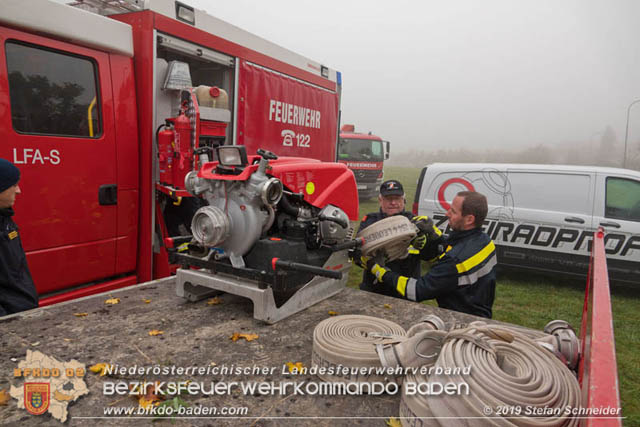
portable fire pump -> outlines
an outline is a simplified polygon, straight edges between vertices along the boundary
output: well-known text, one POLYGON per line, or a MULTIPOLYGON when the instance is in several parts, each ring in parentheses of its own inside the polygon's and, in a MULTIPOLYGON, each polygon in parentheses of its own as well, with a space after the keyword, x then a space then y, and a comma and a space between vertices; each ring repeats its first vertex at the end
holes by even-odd
MULTIPOLYGON (((340 291, 347 280, 343 273, 349 269, 347 250, 360 242, 351 238, 353 233, 348 220, 357 220, 358 208, 357 189, 354 176, 345 165, 304 158, 280 158, 268 151, 258 149, 258 155, 247 156, 246 146, 224 145, 226 126, 230 119, 226 93, 217 87, 200 86, 193 89, 188 82, 180 88, 178 116, 166 120, 158 130, 159 183, 156 188, 177 204, 185 197, 198 197, 203 203, 187 203, 184 209, 202 206, 193 215, 190 226, 192 235, 169 238, 166 246, 171 249, 170 261, 183 267, 177 270, 177 294, 193 301, 221 291, 250 298, 254 303, 254 317, 272 323, 303 309, 340 291), (188 252, 177 251, 178 243, 182 249, 187 244, 188 252), (210 161, 214 152, 216 161, 210 161)), ((170 67, 185 68, 183 63, 174 62, 170 67)))
POLYGON ((186 174, 185 187, 193 196, 201 197, 208 203, 196 211, 191 224, 192 236, 167 239, 167 247, 172 247, 171 259, 184 267, 177 270, 177 294, 191 301, 199 300, 219 291, 247 297, 254 302, 254 317, 269 323, 274 323, 339 292, 345 285, 349 263, 347 250, 362 243, 352 239, 353 231, 348 221, 357 219, 358 206, 357 189, 353 175, 345 165, 303 158, 279 157, 268 151, 258 149, 258 155, 247 156, 244 145, 216 147, 217 161, 202 161, 207 154, 201 153, 201 169, 186 174), (177 252, 176 245, 188 241, 189 252, 177 252))

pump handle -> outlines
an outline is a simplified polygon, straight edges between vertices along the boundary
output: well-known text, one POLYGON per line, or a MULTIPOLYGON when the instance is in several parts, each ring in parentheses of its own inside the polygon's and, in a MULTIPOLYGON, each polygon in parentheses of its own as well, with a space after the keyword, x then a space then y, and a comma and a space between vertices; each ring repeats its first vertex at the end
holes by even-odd
POLYGON ((272 268, 274 271, 278 269, 295 271, 311 273, 315 275, 334 279, 338 280, 342 279, 342 273, 338 271, 334 271, 311 265, 288 261, 282 260, 278 258, 272 258, 272 268))
POLYGON ((267 150, 262 149, 258 149, 257 152, 257 154, 267 160, 275 160, 279 157, 277 155, 267 150))

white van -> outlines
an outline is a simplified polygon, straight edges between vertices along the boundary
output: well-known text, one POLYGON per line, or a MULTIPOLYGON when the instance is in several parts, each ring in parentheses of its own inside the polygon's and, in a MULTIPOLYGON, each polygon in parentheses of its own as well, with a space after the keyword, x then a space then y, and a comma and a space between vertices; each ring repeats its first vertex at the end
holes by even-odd
POLYGON ((467 190, 477 191, 488 197, 489 211, 483 229, 494 241, 497 247, 498 262, 503 265, 583 275, 587 274, 593 233, 599 226, 604 228, 609 276, 612 281, 640 283, 640 172, 625 169, 579 166, 512 164, 471 164, 435 163, 425 167, 419 177, 413 213, 430 216, 442 230, 449 229, 445 214, 456 193, 467 190))

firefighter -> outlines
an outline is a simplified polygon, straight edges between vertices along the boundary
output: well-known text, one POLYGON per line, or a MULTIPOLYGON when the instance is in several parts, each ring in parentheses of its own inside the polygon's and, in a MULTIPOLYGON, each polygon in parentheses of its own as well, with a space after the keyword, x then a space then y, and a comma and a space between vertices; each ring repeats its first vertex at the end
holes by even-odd
MULTIPOLYGON (((406 201, 402 184, 396 180, 388 180, 381 184, 378 200, 380 208, 378 212, 371 213, 365 216, 361 222, 359 228, 359 232, 374 223, 389 216, 398 215, 402 215, 406 217, 410 220, 414 218, 412 214, 404 210, 406 201)), ((371 292, 401 298, 394 289, 381 286, 377 281, 375 275, 370 272, 366 267, 366 259, 363 263, 360 258, 360 254, 357 250, 354 254, 354 261, 364 269, 360 289, 371 292)), ((411 247, 409 256, 403 259, 399 259, 388 263, 387 267, 405 276, 415 277, 419 277, 421 273, 420 266, 420 258, 417 256, 419 251, 411 247)), ((429 234, 440 233, 434 226, 425 233, 421 233, 411 244, 418 249, 422 249, 426 242, 429 234)))
POLYGON ((0 289, 0 316, 6 315, 38 307, 38 296, 27 263, 17 226, 11 217, 14 215, 13 206, 17 194, 22 193, 18 184, 20 176, 19 169, 6 159, 0 159, 0 289))
MULTIPOLYGON (((451 233, 447 236, 427 241, 420 254, 423 259, 436 259, 428 274, 416 279, 394 268, 392 264, 386 265, 379 259, 368 260, 367 268, 381 282, 379 286, 404 298, 414 301, 420 301, 436 298, 439 307, 488 318, 492 318, 492 307, 495 295, 496 273, 495 275, 496 257, 494 242, 480 229, 488 211, 486 196, 476 192, 464 191, 457 194, 447 212, 451 233)), ((429 229, 429 220, 417 219, 419 228, 429 229)))

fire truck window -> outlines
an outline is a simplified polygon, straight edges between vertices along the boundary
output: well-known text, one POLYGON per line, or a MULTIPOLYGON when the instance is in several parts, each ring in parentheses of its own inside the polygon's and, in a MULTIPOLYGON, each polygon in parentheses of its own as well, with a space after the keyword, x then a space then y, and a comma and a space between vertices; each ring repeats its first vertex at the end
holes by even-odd
POLYGON ((357 139, 342 139, 339 150, 339 157, 342 159, 354 160, 381 161, 383 160, 383 153, 381 141, 357 139))
POLYGON ((15 130, 22 133, 83 137, 97 137, 101 135, 102 129, 99 96, 96 89, 96 66, 91 60, 25 44, 8 41, 5 46, 8 71, 12 121, 15 130))
POLYGON ((382 150, 382 145, 381 143, 377 141, 373 141, 372 144, 371 148, 372 150, 372 155, 375 157, 382 157, 383 153, 382 150))
POLYGON ((605 216, 608 218, 640 222, 640 182, 627 179, 608 177, 606 183, 606 205, 605 216))

